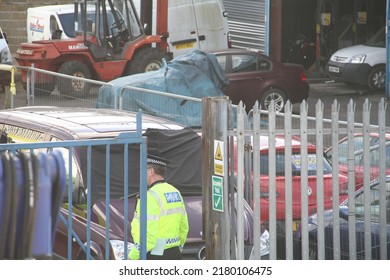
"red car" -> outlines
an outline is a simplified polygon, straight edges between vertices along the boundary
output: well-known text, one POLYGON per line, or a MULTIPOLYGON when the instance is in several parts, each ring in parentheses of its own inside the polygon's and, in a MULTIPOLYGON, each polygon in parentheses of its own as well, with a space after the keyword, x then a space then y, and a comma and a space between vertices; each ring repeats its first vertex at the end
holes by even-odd
POLYGON ((250 111, 254 105, 256 101, 259 101, 262 109, 268 110, 271 100, 274 100, 277 112, 282 111, 288 99, 292 103, 299 103, 308 98, 309 89, 309 85, 306 81, 306 75, 302 65, 294 64, 282 63, 268 56, 264 55, 259 52, 241 49, 227 49, 211 52, 216 55, 219 63, 229 79, 229 85, 224 91, 225 95, 229 96, 233 104, 237 104, 242 100, 245 105, 247 110, 250 111))
MULTIPOLYGON (((285 188, 286 184, 285 173, 285 139, 281 136, 276 136, 275 146, 276 150, 276 216, 278 228, 278 244, 285 241, 285 222, 286 192, 285 188)), ((291 161, 292 173, 292 202, 293 230, 296 231, 301 220, 301 162, 302 158, 301 153, 301 143, 298 138, 293 138, 291 145, 292 147, 292 159, 286 159, 291 161)), ((260 190, 261 194, 260 203, 260 212, 262 222, 269 220, 269 209, 270 205, 269 196, 269 191, 270 187, 269 180, 269 138, 266 136, 260 136, 260 190)), ((307 148, 308 158, 308 163, 307 167, 308 171, 308 209, 309 215, 315 213, 317 209, 317 165, 316 146, 309 143, 307 148)), ((332 166, 328 160, 324 157, 323 166, 324 194, 324 206, 326 210, 332 208, 332 196, 333 192, 332 181, 332 166)), ((339 193, 340 201, 343 201, 347 196, 348 187, 347 183, 348 179, 343 175, 339 175, 339 193)), ((278 257, 283 258, 283 256, 278 253, 278 257)), ((284 246, 278 246, 279 249, 284 246)))
MULTIPOLYGON (((363 184, 364 180, 364 174, 363 139, 364 135, 359 133, 354 135, 353 141, 353 145, 355 154, 354 156, 355 172, 355 180, 356 190, 360 188, 363 184)), ((380 165, 379 160, 379 133, 370 133, 370 138, 369 142, 370 148, 370 181, 379 177, 379 169, 380 165)), ((347 175, 348 173, 348 137, 344 137, 339 141, 338 145, 339 153, 338 160, 340 173, 347 175)), ((390 133, 385 134, 386 148, 386 175, 390 175, 390 133)), ((327 158, 332 161, 332 147, 331 147, 324 151, 327 158)))

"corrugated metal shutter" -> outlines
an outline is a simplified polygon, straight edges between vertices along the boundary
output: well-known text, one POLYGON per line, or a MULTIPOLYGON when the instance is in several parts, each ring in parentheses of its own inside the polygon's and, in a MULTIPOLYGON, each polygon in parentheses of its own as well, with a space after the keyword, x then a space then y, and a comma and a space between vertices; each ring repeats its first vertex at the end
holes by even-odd
POLYGON ((256 49, 261 51, 265 51, 265 45, 266 27, 265 23, 266 7, 265 0, 223 0, 223 2, 225 9, 228 14, 228 20, 231 38, 233 47, 244 48, 249 48, 256 49))

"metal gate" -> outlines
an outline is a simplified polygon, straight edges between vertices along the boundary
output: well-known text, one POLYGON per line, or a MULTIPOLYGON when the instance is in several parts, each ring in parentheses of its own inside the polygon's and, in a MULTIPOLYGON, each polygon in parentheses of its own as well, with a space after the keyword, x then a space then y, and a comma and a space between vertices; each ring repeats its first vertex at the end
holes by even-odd
MULTIPOLYGON (((235 184, 239 206, 244 199, 252 206, 254 213, 254 251, 253 258, 288 259, 360 259, 388 259, 388 238, 386 234, 386 224, 389 228, 390 166, 390 128, 385 126, 387 105, 383 98, 373 112, 367 99, 362 108, 357 108, 352 100, 346 108, 341 108, 336 100, 332 106, 332 119, 323 119, 324 105, 319 101, 316 106, 316 117, 308 117, 308 103, 302 102, 299 115, 292 114, 292 105, 288 102, 283 113, 275 113, 274 103, 268 111, 261 111, 257 103, 249 113, 241 103, 238 107, 230 105, 227 99, 210 99, 204 101, 203 120, 207 122, 208 128, 203 127, 204 148, 205 168, 204 176, 206 189, 213 190, 214 186, 211 178, 217 176, 223 180, 226 194, 223 201, 230 207, 236 202, 228 198, 228 187, 235 184), (356 221, 362 221, 366 225, 362 233, 364 241, 360 240, 358 235, 340 236, 340 223, 347 218, 349 232, 358 232, 356 221), (269 256, 265 256, 260 253, 261 245, 261 235, 266 229, 269 233, 269 256), (375 206, 370 195, 372 184, 378 184, 379 196, 375 206), (361 123, 355 122, 354 110, 363 110, 363 119, 361 123), (348 121, 340 121, 338 114, 340 110, 348 110, 348 121), (378 111, 378 124, 370 124, 370 113, 378 111), (349 212, 345 213, 340 205, 348 197, 349 212), (330 166, 325 151, 331 147, 332 151, 332 162, 330 166), (363 191, 364 204, 359 204, 357 196, 358 190, 363 191), (381 228, 376 236, 372 235, 371 227, 375 225, 381 228), (362 149, 357 149, 355 140, 361 137, 362 149), (222 150, 220 154, 225 155, 223 161, 217 160, 218 149, 222 150), (342 254, 342 249, 346 246, 349 251, 348 257, 342 254), (330 218, 333 218, 333 230, 328 228, 330 218), (346 139, 344 150, 339 143, 341 139, 346 139), (377 142, 373 146, 371 135, 375 135, 377 142), (376 251, 363 248, 371 248, 372 244, 376 244, 376 251), (328 242, 331 233, 333 244, 328 242), (313 225, 316 233, 313 241, 313 225), (329 214, 328 209, 333 209, 333 214, 329 214), (329 254, 329 247, 333 248, 329 254), (358 170, 359 163, 362 168, 358 170)), ((216 225, 223 228, 219 232, 229 231, 231 225, 223 218, 225 214, 214 211, 206 223, 212 232, 216 225)), ((237 259, 243 259, 244 249, 242 238, 243 219, 241 210, 238 206, 237 231, 237 259)), ((213 245, 216 241, 205 239, 209 250, 214 250, 213 245)), ((215 194, 209 193, 204 200, 209 201, 215 194)), ((222 235, 212 239, 229 240, 222 235)), ((220 257, 225 256, 228 251, 219 253, 220 257)), ((231 241, 226 246, 231 249, 231 241)))
MULTIPOLYGON (((53 194, 53 206, 58 206, 52 214, 52 209, 46 209, 45 216, 51 220, 46 221, 49 225, 53 225, 53 240, 43 240, 35 246, 46 244, 50 251, 46 251, 44 258, 49 259, 54 259, 58 257, 70 259, 126 259, 131 245, 129 241, 128 212, 129 204, 128 199, 123 199, 123 236, 120 236, 110 228, 110 207, 105 208, 107 213, 103 213, 104 221, 97 220, 96 214, 92 210, 93 206, 92 199, 93 186, 91 184, 92 149, 96 148, 106 154, 101 156, 106 159, 106 174, 105 189, 106 199, 101 203, 111 204, 110 195, 110 170, 111 160, 110 147, 123 147, 123 167, 123 198, 129 197, 128 189, 129 179, 133 174, 128 174, 129 145, 139 145, 140 179, 140 198, 142 206, 140 215, 141 225, 140 259, 146 259, 146 138, 142 133, 142 115, 140 111, 137 116, 137 131, 123 133, 114 138, 87 140, 78 140, 47 142, 21 143, 4 143, 0 145, 1 159, 4 163, 4 158, 8 156, 15 157, 22 154, 31 155, 33 159, 37 153, 48 153, 61 151, 65 160, 66 174, 66 187, 65 198, 62 204, 53 194), (85 149, 86 153, 84 157, 86 167, 83 178, 85 190, 85 204, 74 201, 81 196, 75 196, 73 184, 77 179, 71 172, 81 167, 72 165, 77 163, 71 159, 81 154, 75 154, 81 149, 85 149), (61 250, 65 253, 59 257, 53 249, 61 250)), ((35 195, 31 195, 31 212, 40 207, 37 202, 49 203, 49 201, 35 200, 41 196, 50 200, 50 193, 38 193, 38 190, 43 188, 42 181, 50 179, 51 174, 46 174, 48 178, 41 177, 43 170, 36 169, 38 174, 19 174, 19 178, 24 178, 24 184, 29 185, 29 178, 35 195)), ((16 231, 15 236, 21 236, 25 239, 30 239, 33 232, 21 231, 16 231)), ((19 223, 17 219, 24 221, 23 213, 19 214, 15 212, 13 217, 15 224, 19 223)), ((30 194, 27 189, 21 192, 21 197, 14 197, 15 201, 30 194)), ((16 188, 17 184, 4 186, 2 181, 0 186, 6 189, 16 188)), ((30 222, 35 222, 38 227, 38 217, 31 216, 30 222)), ((22 258, 39 258, 31 254, 25 254, 22 258)), ((16 244, 23 240, 16 240, 16 244)), ((14 173, 21 170, 15 169, 14 173)), ((0 223, 0 229, 4 226, 0 223)))

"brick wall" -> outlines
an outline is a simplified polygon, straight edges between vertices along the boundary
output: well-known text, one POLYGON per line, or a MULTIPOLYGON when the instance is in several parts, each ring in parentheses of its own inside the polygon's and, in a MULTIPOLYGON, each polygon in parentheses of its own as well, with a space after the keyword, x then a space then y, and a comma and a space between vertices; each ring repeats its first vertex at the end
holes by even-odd
POLYGON ((12 53, 15 54, 16 51, 20 43, 27 41, 26 18, 26 12, 28 7, 48 5, 67 4, 75 2, 72 0, 59 0, 55 1, 41 0, 0 0, 0 25, 3 31, 7 33, 8 42, 12 53))

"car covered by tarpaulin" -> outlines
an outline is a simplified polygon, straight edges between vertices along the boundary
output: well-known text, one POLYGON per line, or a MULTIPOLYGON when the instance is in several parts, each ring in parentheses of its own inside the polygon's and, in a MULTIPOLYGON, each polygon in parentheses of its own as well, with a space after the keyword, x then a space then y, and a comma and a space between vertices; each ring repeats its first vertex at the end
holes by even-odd
POLYGON ((224 96, 223 90, 228 86, 229 82, 227 77, 216 59, 215 55, 196 50, 173 59, 174 60, 168 62, 164 62, 162 67, 156 71, 151 71, 119 78, 111 81, 109 85, 102 86, 99 90, 96 105, 97 108, 119 108, 119 101, 122 97, 121 104, 121 109, 133 111, 141 110, 146 113, 162 117, 177 122, 186 126, 199 127, 202 125, 202 107, 201 98, 224 96), (175 97, 142 91, 135 89, 134 87, 195 98, 199 98, 199 102, 175 97), (132 88, 125 88, 128 86, 132 88))
MULTIPOLYGON (((184 259, 203 259, 205 252, 205 245, 203 233, 203 210, 202 153, 202 137, 189 127, 179 130, 147 129, 143 135, 147 137, 148 147, 148 152, 166 159, 168 164, 165 180, 176 187, 182 193, 189 220, 189 233, 182 253, 184 259)), ((123 196, 123 187, 125 183, 124 172, 124 162, 125 158, 123 146, 110 145, 110 200, 108 206, 106 199, 106 158, 105 147, 94 147, 91 151, 91 184, 93 188, 91 194, 93 203, 92 212, 92 221, 100 221, 100 224, 105 225, 107 220, 106 213, 110 213, 110 230, 120 237, 124 237, 125 233, 123 225, 127 224, 125 220, 125 200, 123 196)), ((139 145, 128 145, 128 172, 129 176, 128 187, 128 216, 129 234, 131 231, 131 223, 139 193, 139 173, 140 164, 139 145)), ((244 200, 244 233, 245 259, 249 258, 253 248, 253 212, 249 204, 244 200)), ((84 179, 87 175, 86 148, 81 153, 81 167, 84 179)), ((236 230, 237 214, 235 210, 231 216, 231 227, 236 230)), ((128 238, 132 243, 132 236, 128 238)))

